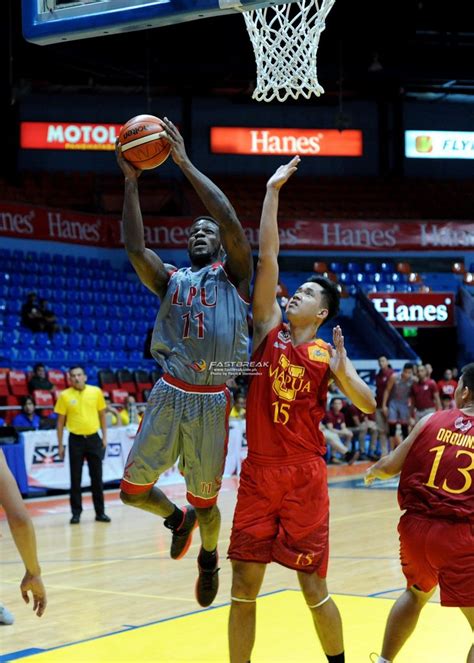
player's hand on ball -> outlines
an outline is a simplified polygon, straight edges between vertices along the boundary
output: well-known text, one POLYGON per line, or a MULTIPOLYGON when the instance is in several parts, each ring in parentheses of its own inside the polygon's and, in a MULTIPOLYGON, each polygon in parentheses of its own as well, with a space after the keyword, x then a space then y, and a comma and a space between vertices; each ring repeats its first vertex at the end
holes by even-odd
POLYGON ((140 175, 142 171, 136 168, 122 156, 121 147, 118 137, 115 143, 115 153, 118 164, 122 171, 126 179, 131 180, 137 180, 140 175))
POLYGON ((171 154, 174 161, 177 165, 181 165, 188 160, 184 144, 184 141, 177 127, 165 116, 162 121, 166 128, 166 136, 172 147, 171 154))

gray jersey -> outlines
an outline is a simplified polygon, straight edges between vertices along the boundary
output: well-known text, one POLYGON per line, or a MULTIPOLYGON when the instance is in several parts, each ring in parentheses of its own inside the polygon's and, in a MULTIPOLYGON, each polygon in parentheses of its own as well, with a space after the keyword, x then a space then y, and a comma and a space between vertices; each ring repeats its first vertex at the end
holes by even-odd
POLYGON ((239 295, 235 286, 229 280, 221 262, 193 271, 189 268, 182 268, 171 273, 166 293, 157 316, 152 337, 151 352, 164 371, 185 382, 197 385, 220 385, 236 372, 224 368, 224 362, 243 362, 248 360, 248 334, 247 315, 248 305, 239 295), (219 363, 212 367, 212 362, 219 363))
POLYGON ((409 398, 412 386, 414 382, 414 378, 410 378, 407 380, 403 380, 399 374, 396 378, 393 386, 389 396, 389 403, 395 401, 398 403, 407 403, 409 398))

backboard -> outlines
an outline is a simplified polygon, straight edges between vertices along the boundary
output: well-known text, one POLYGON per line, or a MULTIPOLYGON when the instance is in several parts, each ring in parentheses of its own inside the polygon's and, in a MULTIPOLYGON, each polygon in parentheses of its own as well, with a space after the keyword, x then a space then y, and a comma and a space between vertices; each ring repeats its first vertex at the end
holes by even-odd
POLYGON ((23 34, 26 40, 39 44, 50 44, 135 30, 139 30, 237 12, 251 8, 261 7, 275 3, 270 0, 103 0, 22 0, 22 12, 23 34))

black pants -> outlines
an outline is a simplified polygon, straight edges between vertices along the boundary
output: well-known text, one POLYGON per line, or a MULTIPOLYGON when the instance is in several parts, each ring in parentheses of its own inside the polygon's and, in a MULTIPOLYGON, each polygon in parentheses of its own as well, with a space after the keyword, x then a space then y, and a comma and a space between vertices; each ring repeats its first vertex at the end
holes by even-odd
POLYGON ((72 514, 79 516, 82 511, 81 480, 83 463, 85 458, 87 460, 91 482, 93 501, 96 515, 102 515, 104 512, 104 502, 102 480, 102 461, 104 454, 104 450, 101 437, 97 433, 93 435, 87 436, 77 435, 70 432, 68 446, 69 450, 70 472, 71 484, 70 501, 72 514))

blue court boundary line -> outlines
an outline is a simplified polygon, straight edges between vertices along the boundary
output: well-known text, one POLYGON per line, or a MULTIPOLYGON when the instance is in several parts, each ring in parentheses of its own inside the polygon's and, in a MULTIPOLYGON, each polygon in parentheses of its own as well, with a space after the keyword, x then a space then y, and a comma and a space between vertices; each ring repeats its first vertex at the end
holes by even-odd
MULTIPOLYGON (((44 649, 33 649, 21 650, 7 654, 1 656, 0 661, 4 661, 17 660, 32 655, 45 653, 73 646, 84 643, 109 637, 115 635, 166 622, 225 607, 230 605, 230 601, 203 609, 194 610, 190 612, 177 615, 146 623, 134 626, 126 625, 121 629, 97 636, 44 649)), ((293 591, 285 588, 259 595, 264 597, 288 591, 293 591)))

